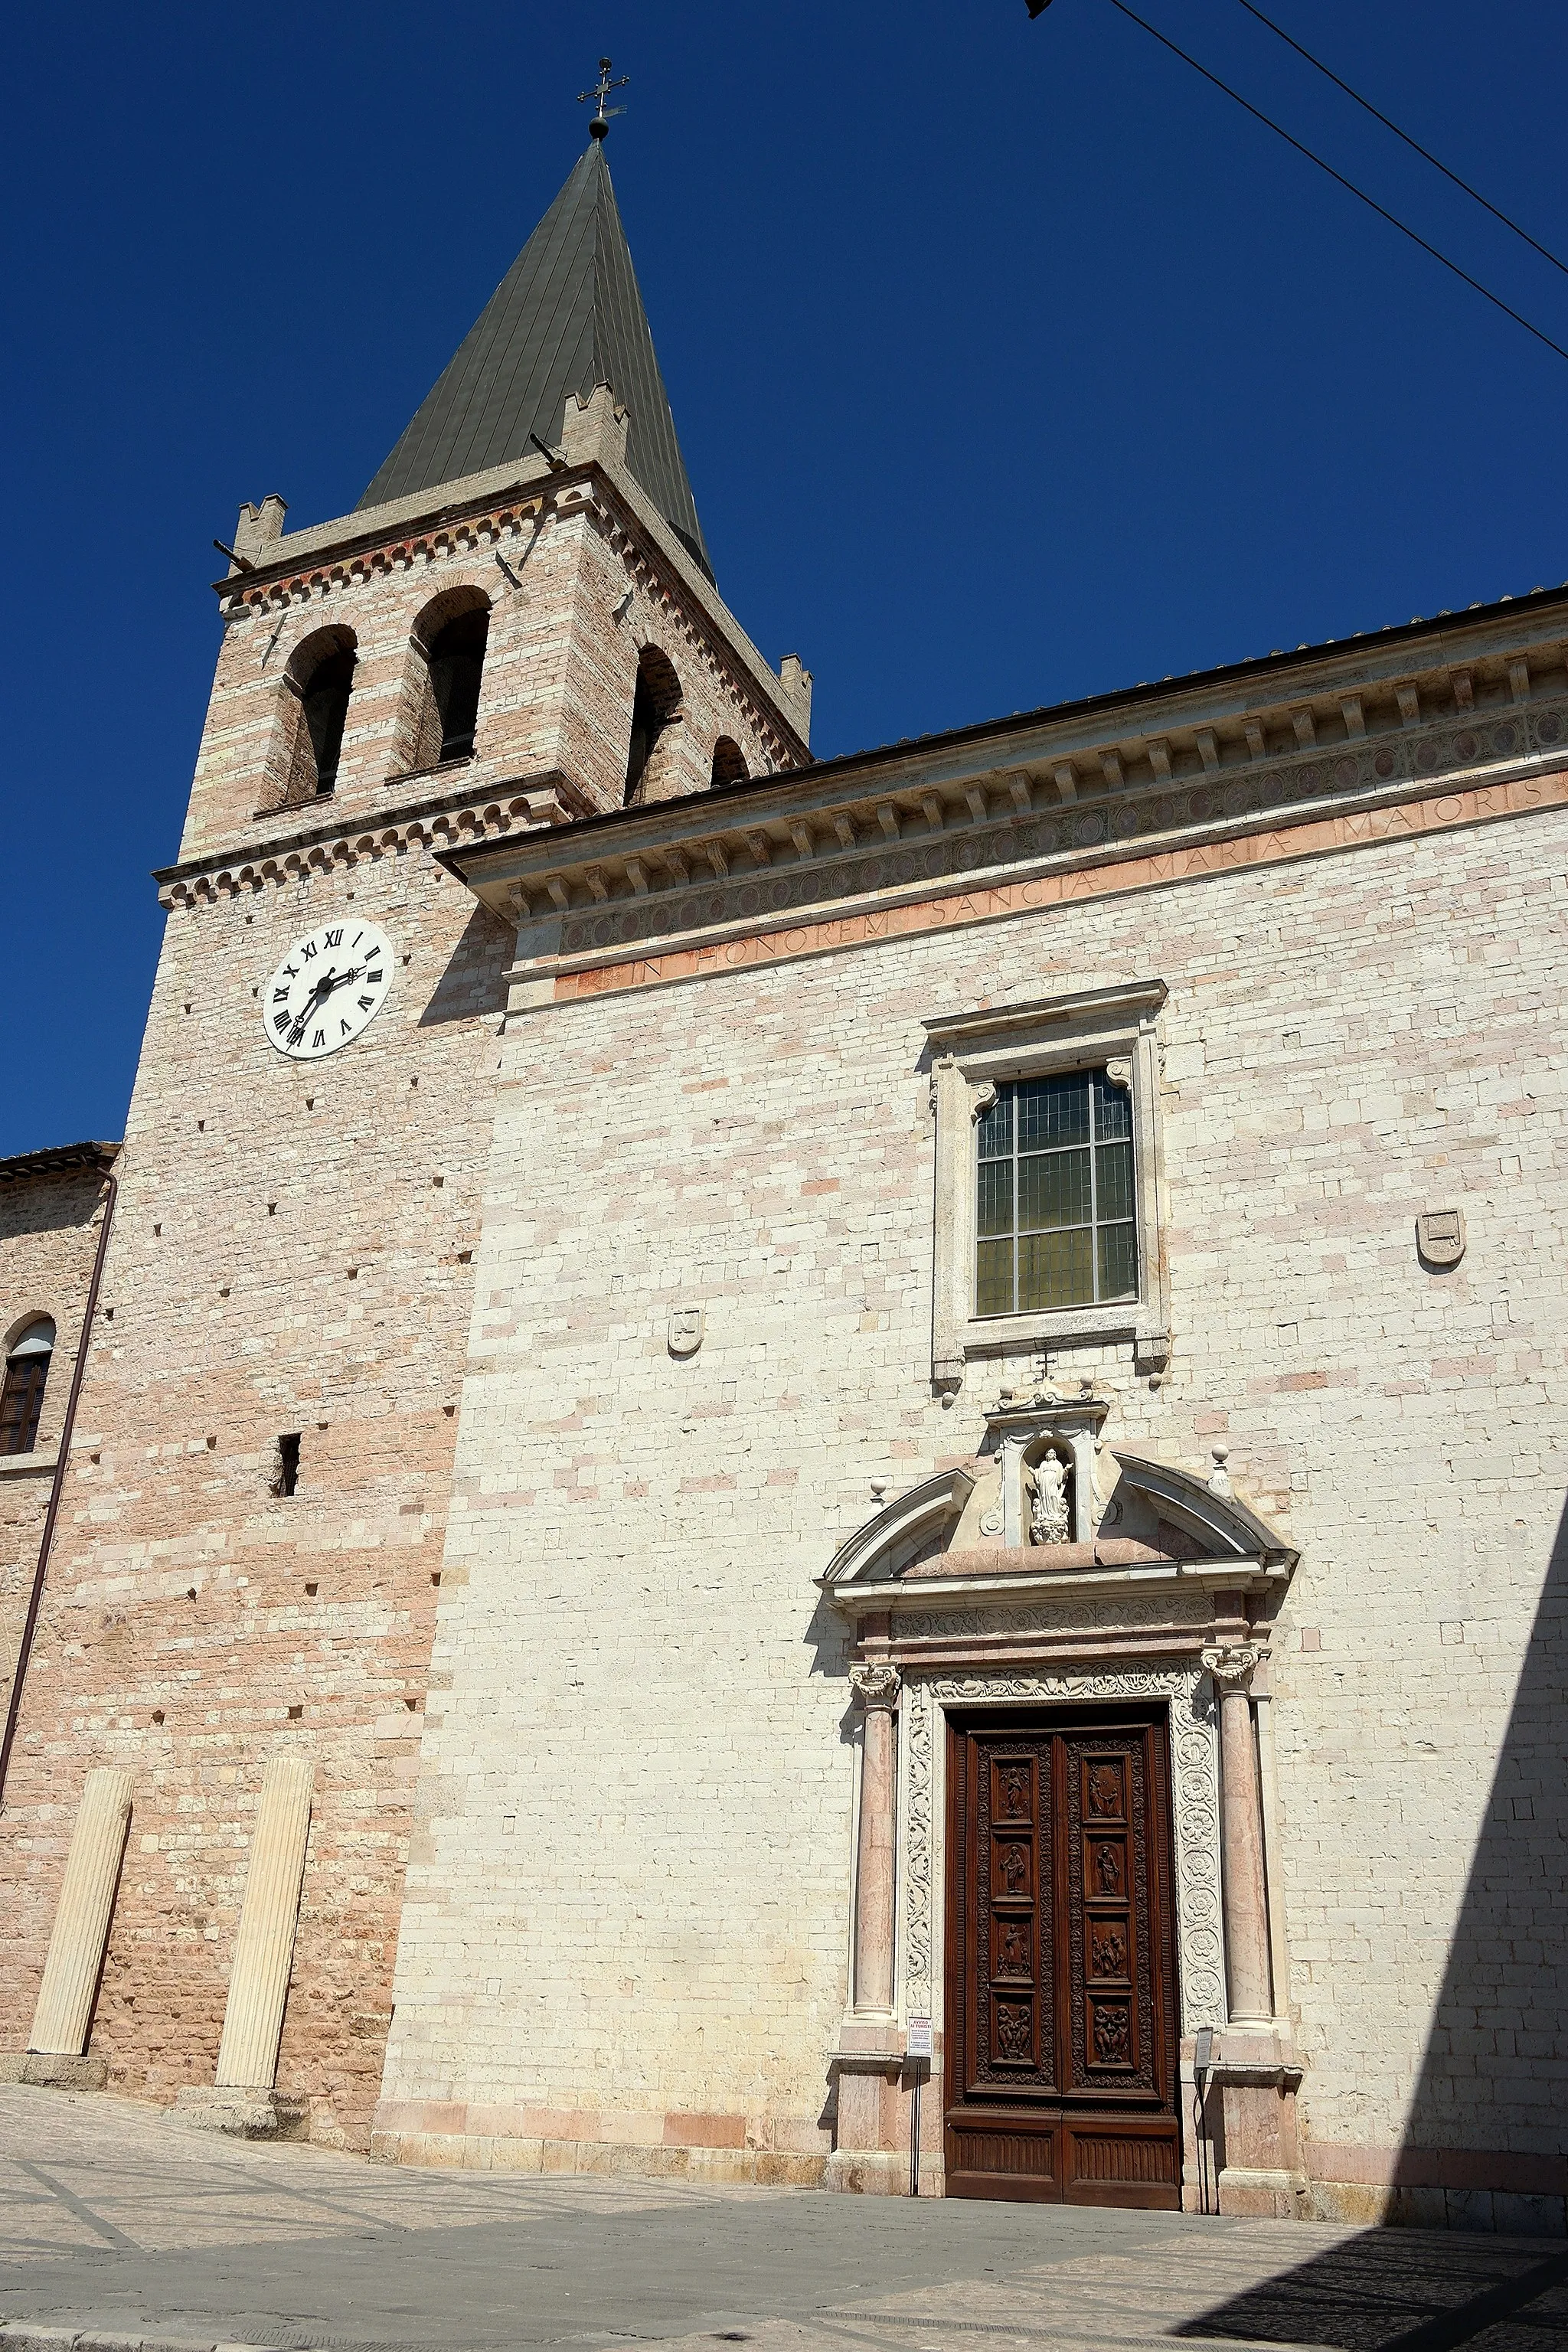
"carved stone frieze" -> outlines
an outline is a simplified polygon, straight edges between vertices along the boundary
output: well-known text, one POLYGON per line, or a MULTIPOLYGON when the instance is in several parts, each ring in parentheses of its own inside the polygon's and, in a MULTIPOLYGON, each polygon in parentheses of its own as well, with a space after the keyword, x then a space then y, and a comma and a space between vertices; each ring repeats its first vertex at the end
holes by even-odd
MULTIPOLYGON (((1179 789, 1156 772, 1100 795, 1085 778, 1072 804, 1054 812, 1013 810, 981 822, 928 794, 942 823, 919 838, 882 839, 860 856, 798 858, 792 870, 765 865, 747 849, 750 865, 721 887, 693 891, 671 870, 666 887, 639 894, 626 881, 603 910, 572 911, 563 928, 559 952, 564 957, 735 923, 748 924, 810 906, 895 895, 902 890, 1044 861, 1073 861, 1121 844, 1226 831, 1292 809, 1389 797, 1451 773, 1558 754, 1568 742, 1568 700, 1542 702, 1456 727, 1451 721, 1389 736, 1255 758, 1233 773, 1227 767, 1182 780, 1179 789)), ((873 837, 876 821, 868 807, 857 829, 873 837)))
POLYGON ((947 1609, 901 1613, 897 1621, 900 1639, 954 1640, 997 1635, 1048 1635, 1054 1639, 1073 1634, 1154 1627, 1201 1626, 1212 1622, 1212 1601, 1205 1592, 1178 1590, 1163 1592, 1159 1597, 1132 1596, 1100 1601, 1074 1598, 1068 1603, 1047 1609, 1038 1605, 1015 1609, 947 1609))

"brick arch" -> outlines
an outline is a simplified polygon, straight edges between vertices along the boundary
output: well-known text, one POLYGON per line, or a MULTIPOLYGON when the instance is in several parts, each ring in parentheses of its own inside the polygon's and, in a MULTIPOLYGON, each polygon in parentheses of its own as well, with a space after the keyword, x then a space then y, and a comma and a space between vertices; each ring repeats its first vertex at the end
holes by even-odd
POLYGON ((679 730, 683 719, 683 691, 679 677, 668 653, 658 643, 647 642, 639 649, 633 702, 624 802, 627 805, 670 797, 671 779, 678 755, 679 730))
POLYGON ((711 761, 710 786, 715 789, 747 781, 750 773, 744 755, 736 740, 728 735, 721 735, 715 744, 711 761))

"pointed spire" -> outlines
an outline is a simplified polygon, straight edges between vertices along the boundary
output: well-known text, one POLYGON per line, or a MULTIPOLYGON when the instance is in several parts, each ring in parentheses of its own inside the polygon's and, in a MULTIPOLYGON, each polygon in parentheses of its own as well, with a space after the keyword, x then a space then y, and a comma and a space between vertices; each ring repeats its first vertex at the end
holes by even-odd
POLYGON ((711 570, 600 138, 595 138, 359 502, 362 509, 405 497, 521 457, 530 452, 532 435, 552 447, 559 440, 568 394, 588 398, 596 382, 607 382, 629 412, 627 468, 710 579, 711 570))

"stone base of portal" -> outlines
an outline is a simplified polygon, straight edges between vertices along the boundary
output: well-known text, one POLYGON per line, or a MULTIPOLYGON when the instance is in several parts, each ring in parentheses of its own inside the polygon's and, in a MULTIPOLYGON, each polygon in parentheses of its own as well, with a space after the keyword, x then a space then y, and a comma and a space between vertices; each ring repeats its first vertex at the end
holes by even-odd
POLYGON ((1217 2201, 1220 2214, 1299 2220, 1309 2215, 1308 2184, 1300 2158, 1295 2098, 1303 2076, 1286 2039, 1275 2026, 1231 2026, 1222 2035, 1219 2054, 1205 2084, 1205 2123, 1217 2160, 1217 2201))
POLYGON ((837 2125, 834 2148, 826 2164, 824 2187, 845 2193, 902 2196, 910 2194, 910 2160, 906 2120, 905 2055, 898 2029, 847 2021, 832 2063, 837 2090, 837 2125))
POLYGON ((185 2126, 247 2140, 299 2139, 308 2136, 309 2103, 268 2090, 229 2087, 190 2086, 181 2089, 168 2117, 185 2126))

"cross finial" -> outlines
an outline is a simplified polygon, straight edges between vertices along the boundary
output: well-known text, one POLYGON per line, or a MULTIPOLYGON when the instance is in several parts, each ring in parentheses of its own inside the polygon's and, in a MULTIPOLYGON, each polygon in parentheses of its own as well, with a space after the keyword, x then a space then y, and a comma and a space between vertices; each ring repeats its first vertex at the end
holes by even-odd
POLYGON ((614 80, 610 79, 612 61, 607 56, 599 59, 599 79, 592 89, 578 94, 578 102, 588 102, 589 99, 596 100, 595 112, 590 123, 591 137, 601 141, 607 137, 611 119, 625 112, 625 107, 607 108, 605 101, 611 91, 627 86, 630 77, 625 76, 614 80))

